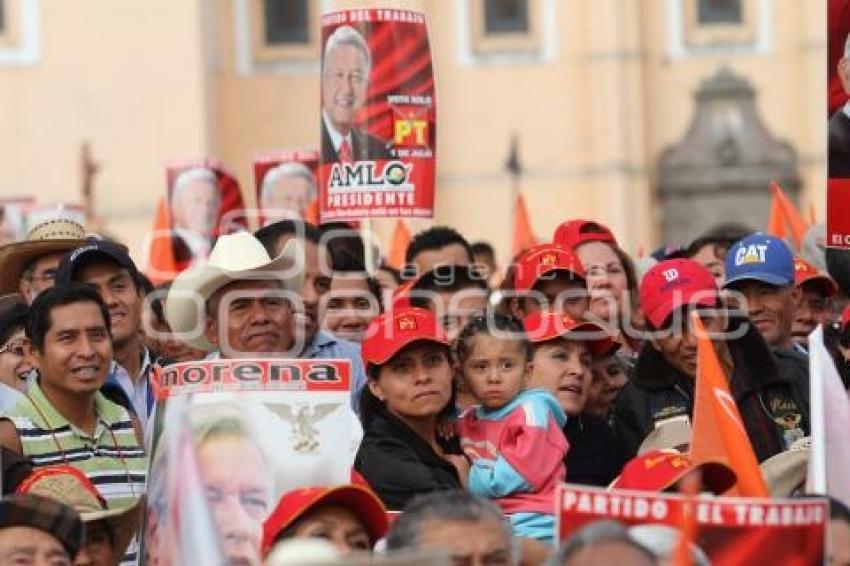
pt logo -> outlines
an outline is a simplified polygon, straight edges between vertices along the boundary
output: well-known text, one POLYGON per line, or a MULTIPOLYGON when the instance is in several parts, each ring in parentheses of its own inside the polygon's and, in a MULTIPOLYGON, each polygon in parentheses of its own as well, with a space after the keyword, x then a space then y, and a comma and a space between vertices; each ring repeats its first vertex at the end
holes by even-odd
POLYGON ((667 282, 671 282, 679 278, 679 273, 677 269, 673 268, 674 269, 669 269, 662 272, 663 276, 667 282))

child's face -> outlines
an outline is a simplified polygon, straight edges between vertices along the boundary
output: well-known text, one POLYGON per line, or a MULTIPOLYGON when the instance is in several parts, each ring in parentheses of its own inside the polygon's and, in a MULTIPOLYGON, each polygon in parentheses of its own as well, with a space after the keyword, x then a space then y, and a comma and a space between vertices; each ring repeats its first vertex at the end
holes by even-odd
POLYGON ((550 391, 557 399, 560 405, 568 415, 575 416, 582 412, 586 404, 591 382, 591 356, 586 343, 559 338, 541 344, 535 349, 530 366, 529 387, 539 387, 550 391))
POLYGON ((507 404, 521 391, 526 371, 525 351, 519 341, 491 336, 484 334, 473 336, 469 357, 463 362, 462 372, 467 388, 485 409, 497 409, 507 404))

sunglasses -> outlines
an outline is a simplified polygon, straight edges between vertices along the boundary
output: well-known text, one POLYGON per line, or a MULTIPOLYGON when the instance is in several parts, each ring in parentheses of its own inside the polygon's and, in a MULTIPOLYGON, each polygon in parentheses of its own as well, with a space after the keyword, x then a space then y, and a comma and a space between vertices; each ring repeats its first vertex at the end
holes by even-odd
POLYGON ((0 354, 8 352, 14 355, 22 357, 25 355, 25 346, 23 342, 14 341, 16 342, 9 342, 0 347, 0 354))

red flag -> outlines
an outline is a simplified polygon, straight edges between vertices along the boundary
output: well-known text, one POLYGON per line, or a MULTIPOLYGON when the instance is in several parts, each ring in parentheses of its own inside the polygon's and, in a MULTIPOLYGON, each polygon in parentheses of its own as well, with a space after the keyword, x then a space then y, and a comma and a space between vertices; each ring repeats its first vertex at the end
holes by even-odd
POLYGON ((393 234, 389 253, 388 262, 390 266, 396 269, 402 269, 405 262, 405 254, 411 240, 411 234, 404 220, 402 219, 397 219, 393 234))
POLYGON ((514 226, 512 246, 512 254, 514 257, 527 248, 537 243, 537 239, 533 233, 529 216, 525 201, 523 195, 519 194, 517 200, 514 216, 514 226))
POLYGON ((160 198, 158 204, 147 261, 146 273, 154 284, 158 284, 173 280, 179 272, 174 256, 170 228, 171 224, 168 207, 164 198, 160 198))
POLYGON ((791 235, 797 247, 801 247, 805 235, 809 228, 809 225, 793 204, 787 197, 776 182, 771 182, 770 187, 775 205, 780 211, 785 223, 790 227, 791 235))
POLYGON ((695 465, 711 461, 724 463, 733 469, 737 476, 737 485, 725 495, 738 495, 744 497, 770 497, 735 401, 730 392, 727 380, 714 348, 698 315, 694 313, 692 319, 698 342, 698 369, 696 378, 693 431, 690 455, 695 465))

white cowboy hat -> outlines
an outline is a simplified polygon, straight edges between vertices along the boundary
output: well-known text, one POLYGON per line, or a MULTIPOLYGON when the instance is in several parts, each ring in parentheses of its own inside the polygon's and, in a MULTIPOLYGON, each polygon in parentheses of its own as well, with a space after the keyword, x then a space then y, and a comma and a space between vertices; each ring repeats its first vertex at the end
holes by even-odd
POLYGON ((221 236, 217 241, 204 266, 190 268, 178 275, 170 287, 165 304, 165 316, 173 332, 184 335, 178 339, 195 348, 210 351, 216 348, 203 334, 206 301, 220 288, 234 281, 243 280, 276 280, 281 282, 284 290, 298 292, 303 279, 304 263, 301 244, 295 239, 288 241, 281 254, 276 259, 271 259, 263 245, 247 231, 221 236))
POLYGON ((657 423, 655 428, 643 441, 638 450, 638 455, 654 450, 665 449, 674 449, 684 453, 688 452, 689 447, 691 440, 692 431, 690 420, 685 416, 677 416, 657 423))
POLYGON ((762 462, 760 468, 768 488, 771 497, 790 497, 799 492, 800 488, 804 486, 807 478, 808 466, 811 444, 811 437, 805 437, 794 442, 788 450, 779 453, 762 462))

